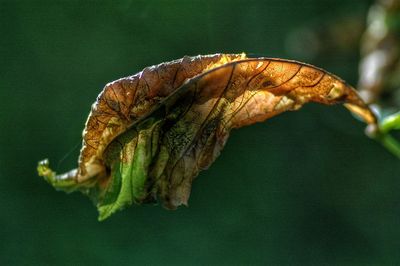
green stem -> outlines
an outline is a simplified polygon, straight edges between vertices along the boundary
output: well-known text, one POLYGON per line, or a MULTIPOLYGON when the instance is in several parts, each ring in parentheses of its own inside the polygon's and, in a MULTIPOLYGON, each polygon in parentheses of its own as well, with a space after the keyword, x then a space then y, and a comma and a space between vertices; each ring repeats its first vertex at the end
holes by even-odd
POLYGON ((394 114, 387 117, 380 122, 379 127, 379 133, 377 137, 377 140, 389 151, 394 155, 400 159, 400 143, 395 138, 390 135, 390 131, 392 130, 396 130, 400 129, 400 112, 394 114))
POLYGON ((389 134, 387 132, 386 134, 382 134, 382 136, 378 137, 378 141, 380 141, 383 146, 394 155, 400 159, 400 143, 394 138, 389 134))
POLYGON ((389 116, 388 116, 381 121, 379 126, 382 133, 385 134, 394 129, 396 130, 400 129, 400 112, 398 112, 389 116))

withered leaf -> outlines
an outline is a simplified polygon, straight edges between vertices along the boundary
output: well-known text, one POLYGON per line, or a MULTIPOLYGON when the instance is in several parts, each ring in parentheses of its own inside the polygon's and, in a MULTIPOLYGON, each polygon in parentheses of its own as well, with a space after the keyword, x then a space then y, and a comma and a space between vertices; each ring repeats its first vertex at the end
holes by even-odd
POLYGON ((136 75, 120 79, 106 85, 93 105, 83 133, 83 142, 78 168, 59 176, 49 169, 47 160, 40 163, 38 169, 40 174, 55 187, 67 191, 80 190, 91 197, 99 210, 99 219, 103 220, 116 211, 133 203, 140 203, 160 201, 166 208, 173 209, 182 204, 187 205, 193 180, 201 170, 208 168, 220 153, 227 140, 230 130, 262 121, 288 110, 297 110, 306 102, 315 102, 329 105, 343 102, 345 107, 369 124, 376 124, 375 116, 359 97, 355 90, 337 77, 321 69, 303 63, 281 59, 261 58, 248 58, 244 55, 216 55, 189 57, 147 68, 136 75))

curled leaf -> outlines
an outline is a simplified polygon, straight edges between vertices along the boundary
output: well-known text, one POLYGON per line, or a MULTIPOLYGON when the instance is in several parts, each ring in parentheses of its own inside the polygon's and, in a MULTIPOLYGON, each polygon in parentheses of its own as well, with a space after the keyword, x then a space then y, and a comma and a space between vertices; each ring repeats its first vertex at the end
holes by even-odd
POLYGON ((92 107, 83 135, 83 143, 78 168, 62 176, 58 176, 48 168, 48 164, 42 163, 38 172, 57 188, 68 191, 79 190, 89 195, 95 203, 100 213, 99 219, 103 220, 116 211, 133 203, 140 203, 160 201, 166 208, 173 209, 182 204, 187 205, 193 180, 201 170, 208 168, 222 150, 232 128, 237 128, 265 120, 288 110, 297 110, 306 102, 315 102, 329 105, 343 102, 344 106, 367 123, 372 125, 376 123, 375 116, 359 97, 355 90, 337 77, 321 69, 302 63, 282 59, 260 58, 248 58, 244 55, 216 55, 189 57, 147 68, 135 75, 107 84, 92 107))

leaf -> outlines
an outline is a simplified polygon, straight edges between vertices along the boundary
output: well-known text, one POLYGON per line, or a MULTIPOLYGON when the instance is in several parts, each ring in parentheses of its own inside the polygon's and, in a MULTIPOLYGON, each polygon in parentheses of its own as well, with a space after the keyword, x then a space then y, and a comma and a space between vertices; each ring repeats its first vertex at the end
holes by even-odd
POLYGON ((96 204, 100 214, 99 219, 103 220, 116 211, 134 203, 156 202, 160 201, 166 208, 173 209, 182 204, 187 205, 193 180, 201 170, 207 169, 220 153, 227 140, 230 130, 262 121, 289 110, 297 110, 306 102, 315 102, 329 105, 343 102, 344 106, 367 123, 372 125, 376 124, 376 118, 369 108, 363 103, 353 88, 337 77, 321 69, 302 63, 282 59, 260 58, 247 58, 243 55, 218 55, 189 57, 147 68, 133 76, 121 79, 106 85, 93 106, 84 131, 83 143, 78 168, 74 175, 68 175, 69 185, 58 186, 60 177, 50 170, 47 164, 43 164, 39 174, 43 176, 56 187, 66 190, 77 189, 89 195, 96 204))

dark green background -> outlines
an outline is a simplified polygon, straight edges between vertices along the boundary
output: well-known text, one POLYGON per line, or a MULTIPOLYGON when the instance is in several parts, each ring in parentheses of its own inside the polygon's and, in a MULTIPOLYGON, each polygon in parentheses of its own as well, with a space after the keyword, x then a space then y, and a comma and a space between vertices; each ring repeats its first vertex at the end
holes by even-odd
POLYGON ((358 46, 347 40, 361 33, 349 31, 346 25, 363 25, 370 1, 321 0, 219 1, 56 1, 0 1, 0 257, 2 265, 24 264, 97 265, 154 264, 215 264, 294 264, 325 263, 341 264, 368 263, 381 264, 400 263, 400 196, 399 161, 363 134, 364 126, 341 107, 328 107, 310 104, 298 112, 287 113, 260 124, 234 131, 220 157, 209 170, 201 173, 194 184, 189 208, 167 211, 158 206, 133 206, 101 223, 97 222, 96 210, 89 200, 78 193, 68 195, 56 191, 35 174, 37 161, 49 157, 53 166, 60 172, 76 167, 81 132, 91 105, 106 82, 138 72, 146 66, 190 55, 224 52, 246 52, 252 54, 303 60, 317 65, 337 74, 353 84, 357 81, 358 46), (319 41, 320 48, 314 51, 319 41), (67 158, 58 163, 68 153, 67 158))

